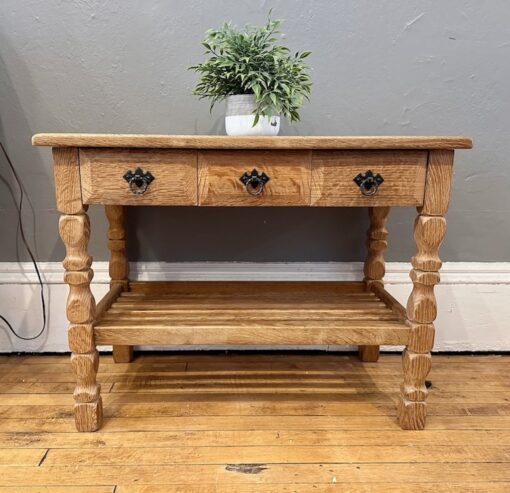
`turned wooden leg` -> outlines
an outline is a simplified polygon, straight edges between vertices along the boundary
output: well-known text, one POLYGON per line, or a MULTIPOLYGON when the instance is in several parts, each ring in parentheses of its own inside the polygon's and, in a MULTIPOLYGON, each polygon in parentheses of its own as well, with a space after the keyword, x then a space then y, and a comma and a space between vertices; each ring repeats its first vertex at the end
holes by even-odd
POLYGON ((93 326, 95 315, 95 301, 90 289, 93 272, 91 268, 92 258, 88 255, 87 250, 90 233, 89 217, 82 212, 74 215, 66 214, 61 216, 59 223, 59 231, 66 248, 66 256, 63 263, 65 270, 64 280, 69 286, 69 293, 67 303, 67 317, 70 323, 69 330, 69 345, 72 352, 71 361, 77 384, 74 393, 75 404, 74 408, 76 428, 80 431, 94 431, 100 428, 102 423, 102 403, 100 393, 100 386, 96 381, 96 376, 99 359, 94 340, 93 326))
MULTIPOLYGON (((368 209, 369 213, 370 224, 367 233, 367 256, 364 265, 364 280, 368 289, 371 284, 376 282, 382 285, 385 272, 385 263, 383 253, 387 246, 387 238, 388 234, 385 225, 391 207, 372 207, 368 209)), ((359 346, 358 351, 360 360, 364 362, 377 362, 379 357, 379 346, 359 346)))
POLYGON ((398 404, 398 418, 402 428, 415 430, 424 429, 426 420, 426 400, 428 391, 424 382, 431 368, 431 351, 433 347, 435 329, 433 323, 437 314, 434 286, 440 281, 439 271, 441 264, 438 251, 446 231, 446 222, 443 216, 448 206, 453 160, 453 151, 430 151, 423 207, 418 209, 419 214, 414 224, 414 235, 417 251, 411 262, 413 267, 410 276, 413 282, 413 289, 407 304, 407 317, 411 331, 410 340, 403 354, 403 366, 404 378, 398 404))
MULTIPOLYGON (((108 236, 108 247, 110 251, 109 273, 111 280, 111 286, 120 284, 124 290, 128 290, 129 286, 128 276, 129 272, 129 266, 126 254, 126 243, 124 223, 124 210, 123 206, 115 205, 105 205, 105 212, 109 223, 108 236)), ((113 345, 113 358, 116 363, 127 363, 133 360, 133 346, 113 345)))

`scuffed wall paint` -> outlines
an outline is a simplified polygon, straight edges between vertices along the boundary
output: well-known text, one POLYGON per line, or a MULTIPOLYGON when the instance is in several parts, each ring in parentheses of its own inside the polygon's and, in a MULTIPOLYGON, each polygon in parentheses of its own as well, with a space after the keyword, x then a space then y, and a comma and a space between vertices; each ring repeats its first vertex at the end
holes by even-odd
MULTIPOLYGON (((510 261, 510 175, 509 170, 510 82, 510 1, 455 0, 436 2, 418 0, 356 1, 296 0, 292 2, 232 0, 214 2, 203 0, 180 1, 88 0, 2 0, 0 7, 0 134, 18 168, 32 201, 25 215, 30 238, 35 238, 40 260, 60 260, 64 253, 58 237, 49 150, 30 148, 30 135, 40 131, 103 132, 223 133, 222 107, 208 113, 208 104, 190 95, 196 76, 186 68, 202 58, 201 38, 205 30, 231 18, 236 24, 262 23, 271 7, 275 17, 284 17, 285 42, 295 49, 311 49, 314 85, 311 103, 302 109, 302 123, 282 129, 285 134, 465 134, 475 138, 475 150, 458 152, 452 203, 442 258, 452 261, 510 261)), ((130 211, 130 254, 133 259, 177 261, 194 260, 313 261, 361 259, 366 217, 362 210, 244 209, 186 209, 130 211), (246 220, 257 233, 249 238, 241 225, 246 220)), ((415 211, 395 209, 390 220, 389 260, 407 260, 413 253, 411 226, 415 211)), ((16 243, 16 216, 12 198, 3 187, 0 196, 0 218, 3 234, 0 249, 1 261, 27 259, 16 243)), ((96 259, 106 259, 105 222, 100 207, 91 208, 94 229, 91 250, 96 259)), ((13 186, 12 179, 1 159, 1 175, 13 186)))

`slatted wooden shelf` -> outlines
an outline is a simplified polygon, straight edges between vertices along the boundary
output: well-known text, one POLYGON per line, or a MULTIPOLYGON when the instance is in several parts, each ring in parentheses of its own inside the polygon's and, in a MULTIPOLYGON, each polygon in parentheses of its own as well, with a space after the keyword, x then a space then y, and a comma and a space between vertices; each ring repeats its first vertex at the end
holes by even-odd
POLYGON ((145 283, 131 283, 129 292, 122 292, 104 313, 95 326, 95 335, 97 344, 141 345, 146 344, 232 344, 241 345, 274 344, 302 345, 329 344, 406 345, 409 339, 409 326, 372 292, 367 292, 364 283, 326 282, 301 283, 291 282, 149 282, 145 283))

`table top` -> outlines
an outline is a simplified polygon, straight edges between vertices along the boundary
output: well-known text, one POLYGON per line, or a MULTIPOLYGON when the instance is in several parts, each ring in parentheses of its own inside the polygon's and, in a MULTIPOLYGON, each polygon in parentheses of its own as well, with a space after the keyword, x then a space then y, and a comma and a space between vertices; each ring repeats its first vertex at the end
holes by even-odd
POLYGON ((274 137, 262 136, 186 135, 115 134, 40 133, 33 136, 32 144, 38 146, 67 147, 80 147, 165 148, 188 149, 320 149, 328 150, 359 149, 468 149, 472 147, 472 139, 462 136, 278 136, 274 137))

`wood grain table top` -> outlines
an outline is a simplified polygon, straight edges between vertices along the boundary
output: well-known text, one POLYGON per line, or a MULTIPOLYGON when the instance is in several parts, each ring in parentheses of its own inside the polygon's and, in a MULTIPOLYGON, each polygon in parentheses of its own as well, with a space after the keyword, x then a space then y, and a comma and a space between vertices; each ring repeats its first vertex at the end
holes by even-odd
POLYGON ((468 149, 472 147, 472 139, 462 136, 279 136, 275 137, 263 136, 188 135, 111 134, 45 133, 33 135, 32 144, 38 146, 67 147, 120 147, 147 148, 242 149, 416 149, 468 149))

